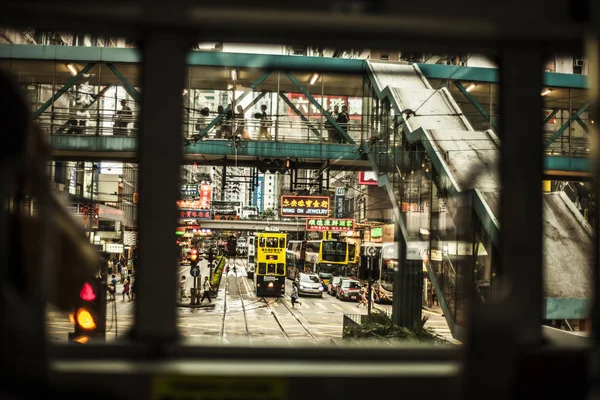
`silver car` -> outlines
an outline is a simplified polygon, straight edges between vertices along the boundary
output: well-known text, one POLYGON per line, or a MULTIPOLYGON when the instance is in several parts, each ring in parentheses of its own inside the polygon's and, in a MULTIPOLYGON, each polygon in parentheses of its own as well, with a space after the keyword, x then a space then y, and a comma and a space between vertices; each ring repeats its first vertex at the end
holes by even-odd
POLYGON ((318 275, 314 274, 300 273, 297 278, 295 282, 298 288, 298 295, 304 295, 317 296, 322 297, 324 288, 318 275))

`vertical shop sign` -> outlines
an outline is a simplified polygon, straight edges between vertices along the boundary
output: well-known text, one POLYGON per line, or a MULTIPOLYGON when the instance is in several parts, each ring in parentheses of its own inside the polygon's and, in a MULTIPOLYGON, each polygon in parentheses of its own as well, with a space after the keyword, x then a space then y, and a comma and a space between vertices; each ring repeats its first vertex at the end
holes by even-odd
POLYGON ((201 184, 200 187, 199 199, 201 208, 210 208, 211 202, 211 186, 207 184, 201 184))
POLYGON ((259 176, 257 180, 258 184, 256 188, 253 193, 252 204, 254 206, 258 208, 258 210, 259 214, 263 212, 263 194, 264 180, 264 176, 259 176))
POLYGON ((345 192, 345 188, 343 187, 337 187, 336 189, 335 202, 335 218, 343 218, 344 216, 344 206, 345 192))

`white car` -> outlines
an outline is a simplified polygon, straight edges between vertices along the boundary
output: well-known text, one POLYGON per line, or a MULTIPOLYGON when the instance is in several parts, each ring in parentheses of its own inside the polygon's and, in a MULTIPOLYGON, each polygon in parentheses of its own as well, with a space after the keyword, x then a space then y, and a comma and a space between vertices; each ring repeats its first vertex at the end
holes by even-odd
POLYGON ((318 275, 314 274, 300 273, 296 279, 294 283, 298 288, 298 295, 317 296, 322 297, 324 288, 318 275))

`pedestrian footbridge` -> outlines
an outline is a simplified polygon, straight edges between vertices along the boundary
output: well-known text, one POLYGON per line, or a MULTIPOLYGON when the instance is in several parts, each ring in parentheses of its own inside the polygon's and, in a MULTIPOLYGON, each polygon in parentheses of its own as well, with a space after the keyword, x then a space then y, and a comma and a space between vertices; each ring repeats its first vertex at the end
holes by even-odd
MULTIPOLYGON (((213 164, 253 163, 264 158, 278 157, 295 160, 300 167, 312 168, 329 161, 331 169, 353 166, 357 169, 368 169, 367 144, 378 138, 389 118, 386 107, 368 85, 374 75, 365 60, 205 52, 190 52, 188 59, 188 74, 182 93, 182 144, 185 157, 190 162, 213 164), (258 140, 261 122, 255 115, 264 104, 270 119, 269 140, 258 140), (338 122, 334 106, 348 105, 349 122, 338 122), (239 140, 231 140, 224 132, 238 132, 239 140), (230 117, 232 108, 239 112, 238 107, 243 108, 235 118, 230 117)), ((138 124, 140 95, 140 52, 135 49, 23 45, 1 44, 0 49, 0 66, 14 72, 29 93, 35 117, 48 136, 56 160, 101 159, 135 161, 141 132, 138 124), (120 100, 125 100, 130 113, 121 115, 120 100)), ((545 174, 548 179, 578 180, 589 178, 590 172, 588 133, 591 119, 587 113, 585 76, 544 73, 544 79, 549 91, 546 96, 545 139, 547 152, 544 158, 545 174)), ((497 125, 498 74, 496 69, 429 64, 414 64, 433 89, 445 88, 464 116, 477 130, 495 129, 497 125)))
MULTIPOLYGON (((419 249, 424 257, 410 258, 408 250, 406 262, 425 265, 454 336, 460 339, 465 325, 465 304, 472 285, 478 301, 489 302, 493 296, 498 267, 499 226, 498 221, 500 189, 498 170, 500 140, 493 130, 476 131, 447 89, 434 89, 418 65, 403 65, 369 62, 370 82, 377 97, 387 104, 397 118, 392 130, 375 142, 367 153, 388 189, 400 206, 398 210, 402 233, 408 249, 419 249), (382 154, 382 149, 393 149, 387 154, 382 154), (430 246, 428 253, 421 251, 430 246)), ((542 317, 546 320, 574 320, 588 318, 592 292, 592 229, 563 191, 543 195, 544 300, 542 317)))

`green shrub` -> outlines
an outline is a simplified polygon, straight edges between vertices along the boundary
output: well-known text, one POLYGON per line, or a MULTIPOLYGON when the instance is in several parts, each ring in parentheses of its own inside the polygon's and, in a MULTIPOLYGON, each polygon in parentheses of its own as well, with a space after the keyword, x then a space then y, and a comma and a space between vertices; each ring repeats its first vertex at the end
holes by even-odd
POLYGON ((225 263, 225 261, 226 261, 224 256, 219 256, 221 257, 217 257, 217 262, 218 260, 217 266, 214 271, 212 280, 211 285, 213 286, 214 290, 218 290, 218 285, 219 287, 221 277, 225 263))
POLYGON ((424 315, 420 321, 416 321, 412 328, 402 327, 395 325, 392 321, 391 315, 381 310, 375 309, 372 313, 364 322, 354 329, 345 328, 344 333, 344 337, 353 338, 392 339, 400 339, 412 342, 429 342, 440 343, 445 341, 441 337, 434 332, 432 328, 424 327, 429 317, 424 315))

